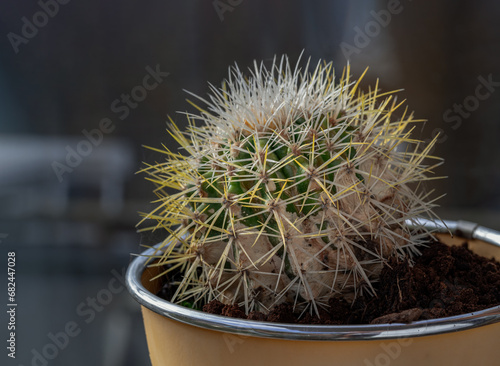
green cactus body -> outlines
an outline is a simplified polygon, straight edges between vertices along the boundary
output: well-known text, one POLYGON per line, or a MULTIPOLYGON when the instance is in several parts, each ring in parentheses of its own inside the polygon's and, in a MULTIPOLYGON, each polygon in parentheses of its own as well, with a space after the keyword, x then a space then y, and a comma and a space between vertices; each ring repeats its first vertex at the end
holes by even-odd
POLYGON ((349 66, 336 84, 332 64, 318 65, 312 74, 291 68, 285 56, 269 69, 257 64, 246 79, 237 67, 231 69, 229 78, 222 89, 213 88, 207 111, 200 109, 200 115, 189 115, 190 128, 183 133, 173 125, 170 132, 187 152, 187 156, 166 151, 167 161, 145 168, 151 180, 158 185, 159 207, 144 218, 158 220, 156 227, 167 228, 171 235, 164 240, 157 264, 180 268, 184 276, 172 301, 179 303, 189 301, 199 306, 215 298, 224 303, 242 305, 247 312, 257 310, 265 313, 282 302, 293 303, 298 310, 318 311, 318 306, 327 306, 330 297, 341 296, 350 301, 362 291, 373 292, 372 284, 377 278, 384 263, 391 257, 412 258, 427 233, 422 229, 410 229, 404 222, 422 214, 432 214, 433 203, 420 186, 440 160, 428 165, 430 145, 419 153, 420 142, 410 138, 409 132, 417 121, 403 113, 402 119, 392 116, 398 107, 390 93, 379 95, 378 87, 366 93, 358 91, 359 82, 350 81, 349 66), (166 195, 165 188, 176 188, 178 193, 166 195), (195 120, 204 122, 196 127, 195 120))

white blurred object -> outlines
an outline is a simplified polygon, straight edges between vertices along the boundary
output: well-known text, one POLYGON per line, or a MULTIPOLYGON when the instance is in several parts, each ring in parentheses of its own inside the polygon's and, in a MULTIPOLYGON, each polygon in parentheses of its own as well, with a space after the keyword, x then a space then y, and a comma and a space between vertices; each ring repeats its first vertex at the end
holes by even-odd
POLYGON ((70 193, 73 188, 98 192, 100 208, 106 215, 113 216, 117 215, 123 207, 125 182, 136 170, 135 156, 132 144, 126 140, 104 136, 101 142, 94 147, 83 135, 79 138, 75 137, 47 137, 15 135, 2 135, 0 139, 0 189, 1 211, 7 210, 11 216, 28 215, 39 213, 47 215, 60 215, 66 212, 70 198, 70 193), (71 166, 67 163, 69 151, 75 151, 82 142, 91 147, 77 164, 71 166))

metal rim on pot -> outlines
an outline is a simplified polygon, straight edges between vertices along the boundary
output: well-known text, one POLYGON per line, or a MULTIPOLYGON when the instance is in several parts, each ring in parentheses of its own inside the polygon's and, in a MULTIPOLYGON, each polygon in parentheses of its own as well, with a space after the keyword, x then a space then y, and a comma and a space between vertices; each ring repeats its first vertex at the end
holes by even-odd
MULTIPOLYGON (((251 336, 280 339, 297 340, 345 341, 350 340, 377 340, 414 337, 434 335, 470 329, 495 323, 500 322, 500 306, 495 307, 472 313, 451 317, 429 320, 419 321, 408 324, 351 325, 345 326, 325 325, 282 324, 238 319, 215 315, 173 304, 149 292, 141 283, 141 277, 149 258, 147 256, 154 253, 155 249, 151 248, 132 261, 127 271, 126 278, 126 284, 129 291, 140 304, 153 311, 170 319, 195 326, 207 329, 232 333, 244 336, 251 336)), ((422 225, 437 232, 449 232, 468 239, 477 239, 500 247, 500 232, 489 229, 467 221, 432 221, 424 219, 418 219, 408 225, 422 225)))

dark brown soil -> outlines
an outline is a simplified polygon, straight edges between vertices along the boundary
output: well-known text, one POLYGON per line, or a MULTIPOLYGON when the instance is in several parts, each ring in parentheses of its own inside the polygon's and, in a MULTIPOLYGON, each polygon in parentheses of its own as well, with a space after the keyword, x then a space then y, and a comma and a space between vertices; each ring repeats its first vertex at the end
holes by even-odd
POLYGON ((203 311, 219 315, 263 321, 286 323, 317 324, 334 324, 338 325, 357 324, 407 323, 413 321, 452 316, 486 309, 500 304, 500 263, 474 254, 468 249, 466 244, 459 247, 450 247, 440 243, 434 243, 422 250, 422 255, 416 258, 413 267, 405 262, 391 261, 382 271, 380 281, 375 284, 377 297, 360 297, 351 305, 341 299, 330 299, 328 309, 320 309, 320 316, 306 314, 301 317, 294 313, 291 305, 281 304, 267 315, 257 312, 252 312, 247 317, 242 309, 237 306, 224 305, 217 301, 213 301, 203 307, 203 311))

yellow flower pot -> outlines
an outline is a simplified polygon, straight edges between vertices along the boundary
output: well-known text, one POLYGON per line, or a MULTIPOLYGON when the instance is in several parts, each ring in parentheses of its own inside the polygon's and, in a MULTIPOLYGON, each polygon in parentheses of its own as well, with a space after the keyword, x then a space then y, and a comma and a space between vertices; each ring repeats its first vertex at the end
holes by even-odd
MULTIPOLYGON (((183 365, 236 365, 261 366, 294 365, 351 366, 424 365, 428 366, 467 365, 496 366, 500 364, 500 306, 469 314, 432 320, 420 321, 409 324, 356 325, 348 326, 282 324, 251 321, 208 314, 173 304, 156 296, 161 284, 159 280, 150 281, 157 273, 156 268, 144 268, 148 257, 140 256, 131 264, 127 273, 127 285, 131 293, 141 305, 152 366, 183 365)), ((460 244, 467 239, 471 250, 482 256, 500 258, 500 233, 468 222, 447 221, 446 225, 451 233, 456 234, 452 239, 445 226, 422 220, 429 227, 433 226, 445 234, 437 234, 440 240, 450 245, 460 244)))

